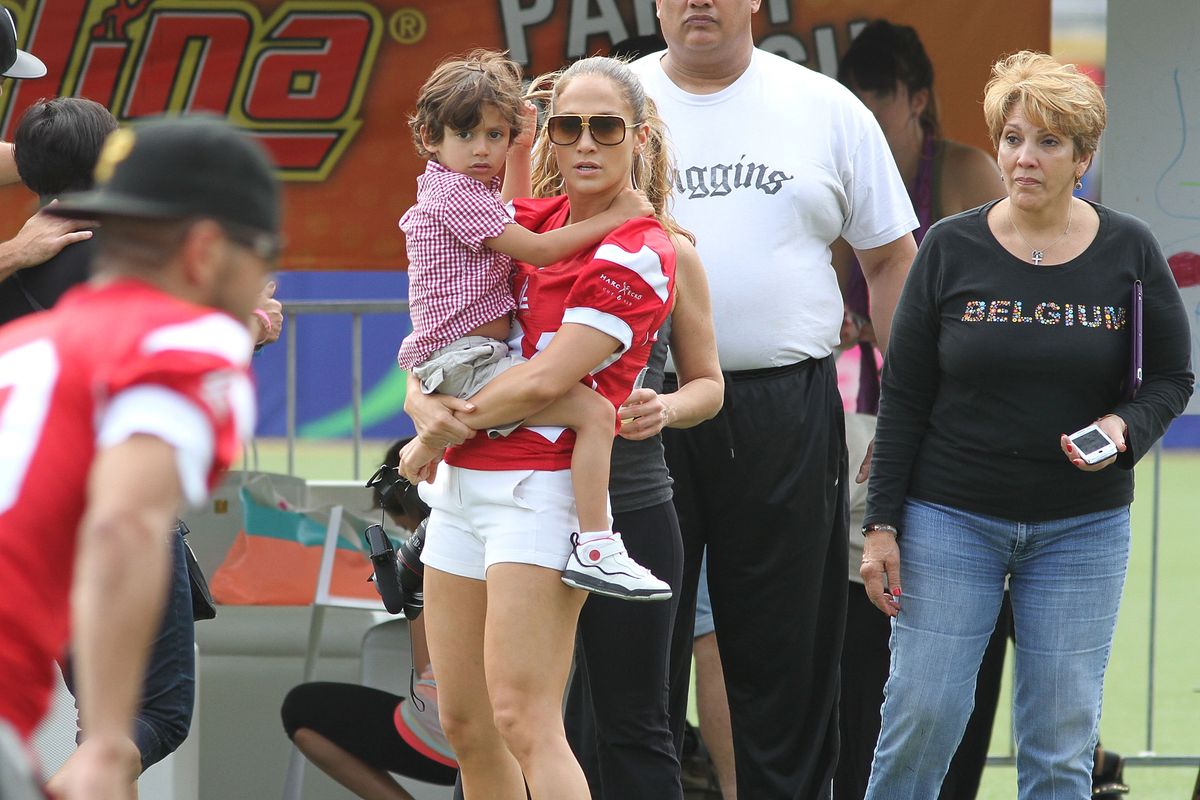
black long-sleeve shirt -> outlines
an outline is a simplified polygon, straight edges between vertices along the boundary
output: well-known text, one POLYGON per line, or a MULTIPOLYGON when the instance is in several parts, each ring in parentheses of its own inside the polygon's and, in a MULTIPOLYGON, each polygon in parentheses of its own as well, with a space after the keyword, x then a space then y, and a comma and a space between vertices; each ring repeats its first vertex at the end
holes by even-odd
POLYGON ((1094 204, 1100 223, 1095 240, 1075 259, 1057 266, 1036 266, 1016 258, 1000 245, 988 228, 987 213, 996 201, 941 221, 929 231, 914 262, 896 311, 882 381, 882 392, 865 521, 900 525, 904 499, 910 497, 995 517, 1031 522, 1065 518, 1130 504, 1133 496, 1133 466, 1185 408, 1193 387, 1188 321, 1179 292, 1160 248, 1147 226, 1136 218, 1094 204), (1120 415, 1128 425, 1127 450, 1114 465, 1098 472, 1083 472, 1070 463, 1060 449, 1060 434, 1070 433, 1111 412, 1120 415), (1144 381, 1134 401, 1120 400, 1130 354, 1130 297, 1136 278, 1144 284, 1144 381))

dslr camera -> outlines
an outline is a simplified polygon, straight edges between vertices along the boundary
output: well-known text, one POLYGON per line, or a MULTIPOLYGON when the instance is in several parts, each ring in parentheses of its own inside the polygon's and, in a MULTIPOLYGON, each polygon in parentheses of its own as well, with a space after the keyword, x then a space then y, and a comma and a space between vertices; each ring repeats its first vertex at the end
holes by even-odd
POLYGON ((396 548, 381 524, 370 525, 364 533, 374 573, 372 579, 389 613, 402 614, 409 620, 417 618, 423 610, 423 565, 420 558, 423 547, 429 509, 420 499, 416 487, 399 475, 393 463, 384 463, 367 482, 367 486, 375 489, 376 501, 384 511, 420 519, 413 533, 396 548))
POLYGON ((369 555, 374 567, 374 583, 388 612, 394 614, 402 613, 409 620, 417 619, 423 609, 423 565, 420 560, 427 520, 421 522, 413 533, 396 549, 381 525, 375 524, 366 528, 365 535, 370 551, 369 555))

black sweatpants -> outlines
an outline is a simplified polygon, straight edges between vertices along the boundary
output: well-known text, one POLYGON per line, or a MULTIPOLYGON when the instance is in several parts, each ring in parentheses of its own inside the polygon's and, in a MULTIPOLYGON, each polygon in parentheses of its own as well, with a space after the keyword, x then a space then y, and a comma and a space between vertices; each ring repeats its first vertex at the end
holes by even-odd
POLYGON ((634 602, 593 595, 587 598, 579 619, 574 677, 569 689, 565 721, 567 737, 586 774, 594 800, 627 800, 633 798, 682 800, 680 769, 668 716, 668 682, 669 646, 682 575, 682 545, 678 520, 671 500, 659 505, 640 510, 614 513, 614 529, 619 531, 632 557, 672 586, 672 600, 655 602, 634 602))
POLYGON ((708 549, 708 580, 730 707, 739 796, 756 800, 817 800, 828 797, 838 753, 839 666, 846 612, 847 459, 843 415, 832 359, 826 358, 773 369, 726 373, 725 406, 716 418, 691 429, 664 431, 667 461, 675 481, 675 500, 684 541, 684 577, 672 646, 671 715, 677 749, 681 744, 686 709, 697 578, 705 545, 708 549))

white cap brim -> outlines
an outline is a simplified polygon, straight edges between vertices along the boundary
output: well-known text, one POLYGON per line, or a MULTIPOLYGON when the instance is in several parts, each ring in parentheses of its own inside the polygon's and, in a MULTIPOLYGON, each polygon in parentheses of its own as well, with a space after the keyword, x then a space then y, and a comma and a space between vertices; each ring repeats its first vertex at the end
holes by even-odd
POLYGON ((44 77, 47 73, 47 69, 44 63, 37 57, 19 49, 16 52, 16 59, 12 66, 3 73, 4 76, 19 79, 34 79, 44 77))

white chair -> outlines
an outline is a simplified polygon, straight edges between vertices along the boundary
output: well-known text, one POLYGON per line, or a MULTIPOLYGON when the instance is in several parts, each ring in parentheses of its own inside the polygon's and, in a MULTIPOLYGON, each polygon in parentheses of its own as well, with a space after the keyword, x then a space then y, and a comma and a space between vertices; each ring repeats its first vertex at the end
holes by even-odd
MULTIPOLYGON (((303 682, 311 682, 315 676, 326 609, 330 607, 352 608, 386 612, 381 600, 364 600, 359 598, 334 595, 330 587, 344 509, 342 505, 336 505, 331 509, 324 542, 314 601, 311 612, 311 618, 304 665, 303 682)), ((304 771, 306 760, 297 747, 292 745, 290 753, 282 796, 283 800, 301 800, 303 793, 304 771)))

